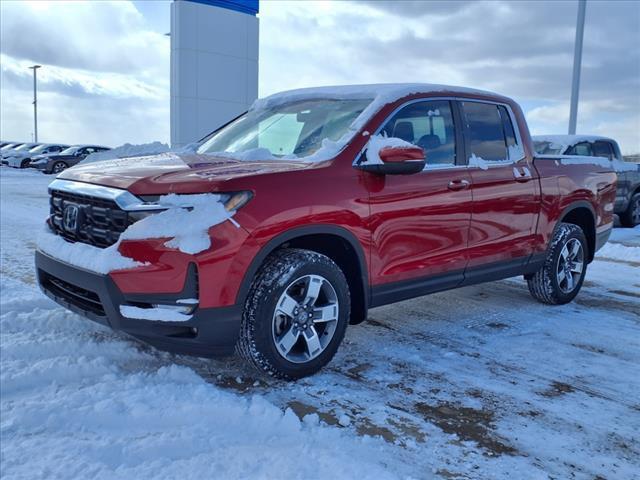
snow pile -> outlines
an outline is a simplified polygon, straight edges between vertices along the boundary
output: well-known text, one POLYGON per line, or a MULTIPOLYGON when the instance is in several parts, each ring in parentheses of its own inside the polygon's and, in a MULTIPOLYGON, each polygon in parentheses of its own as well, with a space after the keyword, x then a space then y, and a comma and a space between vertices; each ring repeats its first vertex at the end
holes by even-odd
POLYGON ((391 147, 402 148, 416 148, 413 144, 396 137, 388 137, 380 135, 374 135, 370 137, 366 152, 366 161, 362 164, 383 164, 383 162, 380 158, 379 153, 383 148, 391 147))
POLYGON ((168 209, 151 215, 129 226, 121 236, 119 240, 135 240, 153 238, 164 238, 173 237, 165 245, 170 248, 175 248, 185 253, 195 254, 210 248, 211 240, 208 231, 211 227, 232 218, 232 214, 226 210, 222 201, 222 196, 217 194, 206 194, 184 195, 171 194, 160 197, 157 204, 168 209))
POLYGON ((114 159, 155 155, 171 151, 167 144, 156 141, 155 142, 144 144, 131 144, 127 143, 113 149, 100 152, 93 153, 89 155, 78 164, 92 163, 98 161, 114 159))
MULTIPOLYGON (((597 253, 598 256, 628 262, 640 262, 640 247, 627 246, 622 244, 609 242, 602 247, 597 253)), ((635 227, 636 230, 640 230, 640 227, 635 227)))
POLYGON ((289 478, 319 479, 329 477, 337 479, 359 478, 396 479, 397 464, 388 470, 392 455, 385 454, 386 444, 382 440, 356 437, 347 430, 320 424, 316 415, 300 420, 291 409, 281 409, 260 395, 239 395, 208 383, 190 368, 172 365, 166 356, 145 352, 130 341, 55 305, 34 289, 3 278, 1 357, 2 474, 3 478, 48 479, 54 478, 133 479, 179 478, 184 479, 220 478, 224 479, 265 478, 289 478))
POLYGON ((100 274, 106 274, 114 270, 129 269, 144 266, 142 262, 137 262, 130 258, 125 257, 118 252, 119 242, 107 248, 100 248, 79 242, 75 243, 70 243, 60 236, 53 233, 47 228, 37 237, 37 245, 40 250, 50 256, 71 265, 100 274))
POLYGON ((80 268, 103 274, 116 270, 133 268, 145 265, 119 254, 119 245, 124 240, 139 240, 155 238, 172 238, 164 244, 170 248, 174 248, 188 254, 195 254, 212 247, 208 229, 226 220, 232 221, 232 213, 226 211, 221 195, 213 194, 181 195, 171 194, 159 198, 158 204, 166 209, 142 219, 131 225, 123 232, 115 244, 106 248, 100 248, 79 242, 70 243, 48 230, 42 233, 38 239, 38 247, 44 252, 53 257, 80 268))
POLYGON ((120 305, 120 313, 125 317, 134 319, 169 322, 181 322, 190 320, 193 316, 167 308, 161 306, 154 308, 143 308, 126 305, 120 305))

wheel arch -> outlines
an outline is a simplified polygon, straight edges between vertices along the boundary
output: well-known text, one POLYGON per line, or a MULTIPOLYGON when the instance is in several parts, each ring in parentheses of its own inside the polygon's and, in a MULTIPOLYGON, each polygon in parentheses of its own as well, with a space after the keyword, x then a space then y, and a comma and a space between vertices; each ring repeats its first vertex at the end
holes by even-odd
POLYGON ((351 307, 350 324, 362 323, 367 317, 370 293, 367 262, 364 252, 360 243, 353 233, 343 227, 336 225, 310 225, 292 229, 277 235, 264 245, 252 261, 243 278, 236 300, 236 304, 243 304, 257 272, 269 255, 278 249, 290 247, 311 250, 327 256, 333 260, 341 269, 347 279, 351 293, 351 307), (358 262, 353 262, 355 256, 358 262))
POLYGON ((564 209, 559 217, 559 220, 554 228, 553 235, 561 223, 568 223, 577 225, 582 229, 585 235, 589 249, 588 261, 591 262, 594 257, 596 246, 596 215, 593 207, 588 201, 579 201, 571 204, 564 209))

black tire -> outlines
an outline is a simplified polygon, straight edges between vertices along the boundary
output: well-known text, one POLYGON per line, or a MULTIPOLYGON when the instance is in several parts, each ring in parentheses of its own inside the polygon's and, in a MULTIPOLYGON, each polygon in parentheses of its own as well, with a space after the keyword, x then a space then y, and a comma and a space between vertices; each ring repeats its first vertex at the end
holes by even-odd
POLYGON ((635 193, 631 198, 629 205, 626 211, 620 215, 620 222, 622 226, 629 228, 635 227, 635 226, 640 224, 640 193, 635 193))
MULTIPOLYGON (((347 281, 342 271, 331 259, 324 255, 312 251, 300 249, 281 249, 269 256, 258 272, 252 284, 245 303, 241 324, 240 337, 236 348, 239 354, 246 359, 259 370, 275 377, 290 380, 297 379, 314 374, 333 358, 344 336, 349 319, 350 305, 350 293, 347 281), (331 332, 326 332, 325 324, 316 324, 309 319, 310 328, 317 327, 318 338, 327 342, 320 353, 306 361, 304 359, 299 362, 289 361, 278 349, 283 347, 277 338, 277 312, 283 295, 290 292, 302 278, 316 278, 317 276, 323 277, 322 292, 330 287, 334 300, 337 305, 337 321, 331 321, 331 332), (324 339, 329 333, 333 334, 324 339)), ((302 355, 312 355, 302 332, 299 336, 291 351, 300 350, 302 355)), ((292 324, 297 317, 282 316, 290 325, 290 331, 297 331, 292 324)), ((325 293, 319 293, 316 298, 322 297, 325 293)), ((289 326, 282 329, 289 330, 289 326)))
POLYGON ((30 161, 30 159, 25 159, 24 161, 23 159, 20 165, 20 168, 23 169, 28 168, 30 161))
POLYGON ((529 291, 536 300, 548 304, 565 304, 571 302, 581 289, 586 273, 589 254, 588 246, 583 230, 578 226, 573 224, 561 223, 556 230, 547 253, 547 257, 542 268, 527 279, 529 291), (574 241, 579 242, 582 253, 582 267, 579 275, 574 276, 570 273, 573 287, 568 291, 567 279, 559 282, 559 271, 564 270, 565 279, 567 274, 566 270, 559 267, 565 263, 563 249, 569 245, 575 245, 574 241))
POLYGON ((68 166, 65 162, 61 161, 57 161, 52 165, 50 173, 53 174, 57 174, 68 168, 68 166))

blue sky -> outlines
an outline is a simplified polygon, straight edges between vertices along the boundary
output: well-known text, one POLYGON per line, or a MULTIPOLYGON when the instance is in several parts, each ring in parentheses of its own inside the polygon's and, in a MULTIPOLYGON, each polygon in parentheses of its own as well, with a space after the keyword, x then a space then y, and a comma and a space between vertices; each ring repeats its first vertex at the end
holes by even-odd
MULTIPOLYGON (((573 47, 577 1, 478 1, 395 1, 286 2, 271 0, 260 2, 260 96, 290 88, 319 85, 388 82, 423 82, 453 84, 493 90, 513 97, 522 104, 534 133, 567 133, 573 47)), ((127 142, 169 141, 169 37, 169 1, 23 2, 0 1, 0 55, 2 75, 0 82, 0 137, 12 139, 29 139, 32 131, 31 72, 27 67, 36 62, 45 66, 39 72, 39 126, 41 141, 94 142, 115 145, 127 142)), ((640 2, 588 0, 578 133, 607 135, 618 139, 625 153, 640 152, 640 2)))

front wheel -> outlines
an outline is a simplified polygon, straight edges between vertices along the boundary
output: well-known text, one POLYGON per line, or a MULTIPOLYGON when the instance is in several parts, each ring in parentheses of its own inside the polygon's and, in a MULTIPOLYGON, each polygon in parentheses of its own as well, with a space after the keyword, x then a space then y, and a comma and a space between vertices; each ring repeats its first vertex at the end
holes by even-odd
POLYGON ((316 373, 333 358, 344 336, 350 313, 350 292, 345 276, 338 266, 328 257, 313 251, 298 249, 282 249, 271 255, 257 274, 247 297, 243 314, 240 337, 237 347, 238 352, 258 369, 278 378, 296 379, 316 373))
POLYGON ((640 224, 640 193, 637 193, 632 196, 629 205, 626 211, 620 215, 620 222, 622 226, 627 227, 634 227, 640 224))
POLYGON ((529 291, 533 297, 543 303, 552 304, 565 304, 573 300, 580 290, 586 274, 588 254, 588 247, 583 230, 578 226, 573 224, 561 223, 555 232, 543 267, 527 279, 529 291))
POLYGON ((52 168, 52 172, 53 174, 57 174, 61 172, 67 168, 67 164, 65 162, 59 161, 53 164, 52 168))

